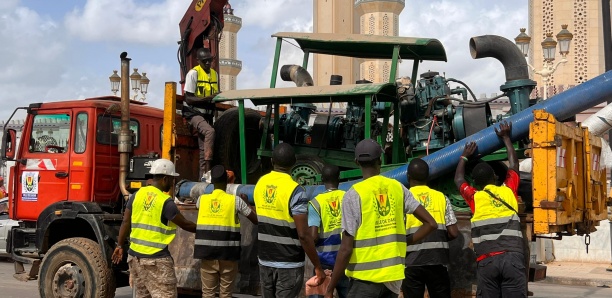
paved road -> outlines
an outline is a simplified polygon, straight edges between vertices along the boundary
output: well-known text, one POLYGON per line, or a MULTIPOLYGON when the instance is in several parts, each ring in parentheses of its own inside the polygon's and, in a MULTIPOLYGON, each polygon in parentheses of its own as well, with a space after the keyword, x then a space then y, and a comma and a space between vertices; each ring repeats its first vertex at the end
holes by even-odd
MULTIPOLYGON (((569 298, 577 298, 581 297, 596 298, 608 298, 612 297, 612 288, 585 287, 557 285, 553 284, 531 283, 530 288, 535 294, 534 298, 548 298, 552 297, 569 298)), ((4 298, 22 298, 39 297, 37 289, 37 281, 23 282, 18 281, 13 278, 13 264, 3 260, 0 263, 0 296, 4 298)), ((132 297, 130 287, 125 287, 116 290, 116 298, 127 298, 132 297)), ((240 296, 243 297, 254 297, 252 296, 240 296)))

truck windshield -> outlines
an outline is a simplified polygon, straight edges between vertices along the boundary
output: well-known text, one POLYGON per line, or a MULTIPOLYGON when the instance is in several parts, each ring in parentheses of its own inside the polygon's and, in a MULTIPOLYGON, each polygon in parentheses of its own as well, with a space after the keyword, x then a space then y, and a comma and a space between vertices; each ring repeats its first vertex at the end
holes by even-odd
POLYGON ((34 117, 29 146, 29 152, 63 153, 67 151, 68 141, 70 137, 70 116, 67 114, 39 114, 34 117))

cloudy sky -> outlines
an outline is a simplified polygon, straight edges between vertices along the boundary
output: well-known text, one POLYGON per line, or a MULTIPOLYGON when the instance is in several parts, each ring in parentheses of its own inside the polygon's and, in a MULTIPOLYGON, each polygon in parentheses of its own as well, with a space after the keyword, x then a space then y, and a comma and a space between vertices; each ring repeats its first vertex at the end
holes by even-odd
MULTIPOLYGON (((0 120, 6 119, 15 107, 37 102, 77 99, 111 94, 108 76, 120 66, 119 54, 126 50, 132 59, 131 65, 146 73, 151 81, 147 98, 150 105, 162 107, 164 82, 180 80, 176 55, 179 36, 178 23, 192 0, 64 0, 60 1, 38 0, 0 0, 0 9, 0 120)), ((499 92, 499 86, 504 83, 504 72, 500 63, 492 59, 473 60, 469 55, 468 42, 470 37, 485 34, 496 34, 512 39, 518 34, 518 28, 528 26, 527 0, 406 0, 406 6, 400 17, 400 35, 437 38, 445 45, 449 62, 425 64, 420 70, 436 70, 463 81, 470 85, 476 94, 499 92)), ((243 19, 243 26, 238 35, 238 59, 243 60, 243 69, 238 78, 238 88, 265 88, 269 81, 274 42, 270 35, 278 31, 312 31, 312 0, 230 0, 236 15, 243 19)), ((301 63, 300 55, 290 53, 283 62, 301 63)), ((400 69, 400 75, 409 75, 411 66, 404 62, 400 69)))

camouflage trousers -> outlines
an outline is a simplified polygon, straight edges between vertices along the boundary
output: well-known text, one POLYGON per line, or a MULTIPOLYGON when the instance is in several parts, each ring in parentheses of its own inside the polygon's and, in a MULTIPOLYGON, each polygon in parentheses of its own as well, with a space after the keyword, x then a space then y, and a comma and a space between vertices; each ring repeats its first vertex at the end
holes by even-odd
POLYGON ((174 268, 174 263, 172 257, 154 258, 140 258, 132 256, 128 256, 128 263, 130 271, 130 278, 136 290, 136 298, 166 298, 177 297, 177 281, 174 268))

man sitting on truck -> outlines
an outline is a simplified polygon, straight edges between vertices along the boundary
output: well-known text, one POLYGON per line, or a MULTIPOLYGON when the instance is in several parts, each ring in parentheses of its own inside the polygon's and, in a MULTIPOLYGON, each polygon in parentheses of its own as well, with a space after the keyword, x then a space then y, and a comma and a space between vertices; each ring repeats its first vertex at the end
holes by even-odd
POLYGON ((202 48, 197 51, 197 58, 199 64, 188 72, 185 79, 184 91, 185 95, 185 101, 183 105, 182 114, 184 118, 188 120, 191 126, 197 130, 200 155, 199 163, 200 167, 200 177, 210 170, 213 156, 215 132, 212 126, 215 106, 212 102, 213 97, 219 92, 218 79, 218 75, 216 71, 211 68, 213 56, 209 49, 202 48))
POLYGON ((503 141, 507 150, 509 164, 504 185, 496 186, 497 177, 492 167, 485 162, 478 163, 471 172, 476 188, 469 185, 464 178, 465 169, 468 159, 477 150, 477 145, 473 141, 467 144, 457 166, 454 180, 461 194, 473 213, 471 220, 472 226, 472 239, 477 257, 477 297, 527 297, 524 251, 520 220, 517 212, 518 208, 517 191, 519 182, 518 167, 518 159, 510 137, 512 125, 505 122, 500 124, 500 129, 495 128, 495 132, 503 141))
POLYGON ((169 159, 158 159, 153 162, 149 173, 152 177, 153 185, 140 188, 127 202, 115 249, 112 256, 113 263, 118 264, 123 258, 123 246, 129 233, 130 242, 127 261, 130 269, 131 279, 136 290, 136 297, 177 297, 177 280, 174 268, 174 262, 168 249, 168 244, 175 238, 176 226, 192 233, 196 233, 196 224, 188 220, 181 214, 172 197, 166 194, 173 184, 174 177, 180 176, 175 171, 175 166, 169 159))
POLYGON ((200 270, 203 298, 215 298, 215 291, 219 286, 219 298, 232 298, 232 286, 238 270, 238 262, 240 258, 241 248, 240 220, 238 214, 243 215, 253 223, 257 225, 257 215, 245 201, 238 196, 226 193, 228 174, 222 165, 216 165, 211 170, 211 181, 214 185, 214 191, 210 194, 201 195, 197 203, 198 210, 197 228, 195 237, 194 258, 202 260, 200 270))

